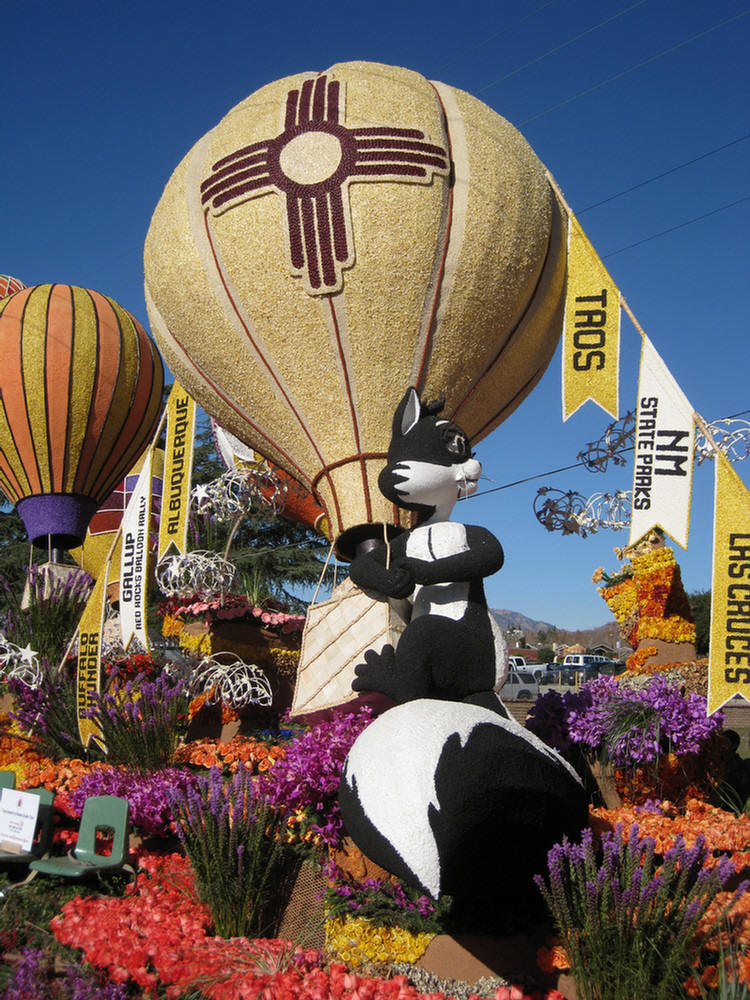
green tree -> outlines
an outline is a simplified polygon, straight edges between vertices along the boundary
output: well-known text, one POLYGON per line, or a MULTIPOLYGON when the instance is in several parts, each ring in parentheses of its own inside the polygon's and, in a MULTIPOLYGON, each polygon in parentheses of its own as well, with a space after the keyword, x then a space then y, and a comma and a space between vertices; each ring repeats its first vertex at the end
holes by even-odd
MULTIPOLYGON (((0 573, 13 592, 20 595, 22 591, 29 559, 29 543, 22 520, 15 510, 6 504, 6 509, 0 509, 0 573)), ((7 595, 4 590, 0 590, 0 610, 4 614, 8 607, 7 595)))
MULTIPOLYGON (((320 578, 330 546, 326 538, 309 527, 293 522, 283 516, 283 507, 280 514, 275 514, 259 499, 248 514, 234 521, 218 522, 214 519, 199 516, 193 517, 193 543, 196 548, 209 548, 220 553, 225 551, 229 542, 228 558, 237 567, 246 593, 259 605, 268 600, 282 602, 297 610, 305 610, 306 602, 299 592, 314 587, 320 578)), ((193 484, 206 484, 217 478, 226 470, 217 453, 208 420, 200 419, 193 459, 193 484)), ((329 569, 327 576, 329 583, 333 572, 329 569)), ((339 566, 339 577, 346 575, 339 566)))
POLYGON ((709 653, 710 640, 711 590, 693 592, 687 596, 692 613, 696 631, 696 651, 699 656, 705 656, 709 653))

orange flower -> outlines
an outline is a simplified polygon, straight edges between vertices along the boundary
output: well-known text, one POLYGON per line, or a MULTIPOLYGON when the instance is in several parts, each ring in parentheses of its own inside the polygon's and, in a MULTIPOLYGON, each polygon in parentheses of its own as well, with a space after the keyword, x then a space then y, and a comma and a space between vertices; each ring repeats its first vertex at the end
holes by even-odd
POLYGON ((543 946, 538 949, 536 959, 538 967, 544 972, 549 973, 570 969, 570 961, 566 951, 561 945, 555 945, 550 948, 543 946))

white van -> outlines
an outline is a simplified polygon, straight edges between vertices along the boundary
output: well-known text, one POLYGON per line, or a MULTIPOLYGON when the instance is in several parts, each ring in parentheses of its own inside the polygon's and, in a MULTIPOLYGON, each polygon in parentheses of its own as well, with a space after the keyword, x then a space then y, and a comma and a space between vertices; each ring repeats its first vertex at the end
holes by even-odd
POLYGON ((594 664, 598 661, 598 657, 591 654, 569 654, 564 657, 563 666, 567 668, 582 669, 594 664))

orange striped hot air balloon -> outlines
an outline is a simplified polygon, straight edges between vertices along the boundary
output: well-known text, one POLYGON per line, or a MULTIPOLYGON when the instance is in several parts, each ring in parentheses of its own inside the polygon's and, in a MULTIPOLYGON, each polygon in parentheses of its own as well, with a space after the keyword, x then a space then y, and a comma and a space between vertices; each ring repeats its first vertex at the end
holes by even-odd
POLYGON ((0 302, 0 486, 23 519, 30 541, 66 549, 80 544, 93 513, 133 465, 150 442, 159 418, 164 377, 163 365, 153 342, 135 318, 114 300, 97 292, 71 285, 45 284, 20 290, 0 302))
POLYGON ((18 279, 8 275, 0 274, 0 299, 12 294, 26 287, 23 282, 18 279))
POLYGON ((345 557, 403 517, 380 493, 376 479, 384 464, 394 410, 411 384, 429 401, 445 394, 444 416, 460 424, 474 444, 499 425, 535 387, 553 354, 561 330, 566 268, 566 216, 542 164, 515 127, 470 94, 403 68, 365 62, 349 62, 271 82, 235 107, 189 151, 172 175, 155 210, 145 244, 146 301, 153 332, 171 370, 194 399, 225 428, 297 479, 324 506, 339 553, 345 557))

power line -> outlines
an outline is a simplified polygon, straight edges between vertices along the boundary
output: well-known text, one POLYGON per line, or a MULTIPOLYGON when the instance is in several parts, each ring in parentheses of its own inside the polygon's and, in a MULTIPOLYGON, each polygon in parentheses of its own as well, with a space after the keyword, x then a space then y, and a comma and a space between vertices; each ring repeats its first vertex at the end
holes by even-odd
MULTIPOLYGON (((569 465, 537 474, 532 475, 524 478, 472 494, 470 497, 464 498, 468 500, 487 495, 539 479, 580 468, 585 468, 585 463, 581 461, 569 465)), ((715 423, 721 420, 732 420, 750 413, 750 408, 726 417, 714 419, 711 423, 715 423)), ((629 452, 634 450, 633 445, 622 449, 623 452, 629 452)))
POLYGON ((563 101, 558 103, 519 123, 519 127, 526 125, 568 105, 582 97, 592 93, 662 58, 711 33, 736 21, 750 13, 750 10, 745 10, 739 14, 715 25, 633 66, 563 101))
POLYGON ((639 1, 622 11, 589 28, 565 42, 557 46, 481 88, 475 93, 480 94, 543 60, 549 56, 558 52, 584 37, 644 4, 648 0, 637 0, 639 1))
POLYGON ((601 260, 607 259, 625 251, 644 244, 665 235, 685 227, 750 200, 750 196, 746 196, 736 201, 720 207, 694 218, 642 239, 636 242, 612 252, 602 255, 601 260))
POLYGON ((750 133, 694 157, 658 174, 648 178, 632 186, 622 190, 604 199, 575 212, 577 216, 606 204, 614 200, 687 167, 750 138, 750 133))
POLYGON ((556 0, 547 0, 547 2, 536 8, 525 16, 507 26, 489 37, 484 41, 464 51, 448 62, 437 68, 435 72, 440 74, 444 70, 454 65, 462 59, 484 47, 514 28, 524 23, 543 10, 553 4, 556 0))

